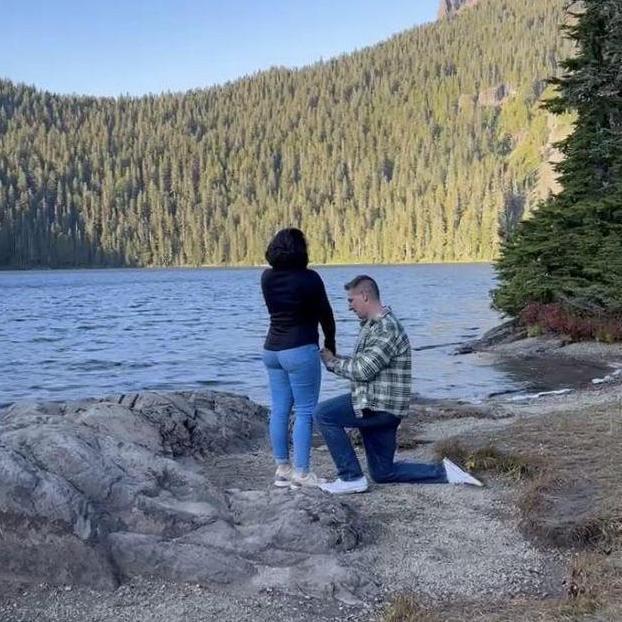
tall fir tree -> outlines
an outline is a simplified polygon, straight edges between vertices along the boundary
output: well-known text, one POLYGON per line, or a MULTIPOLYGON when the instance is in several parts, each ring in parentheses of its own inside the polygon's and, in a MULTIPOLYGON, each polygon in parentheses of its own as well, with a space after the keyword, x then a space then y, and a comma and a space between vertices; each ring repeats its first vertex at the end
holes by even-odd
POLYGON ((531 218, 521 223, 513 236, 504 246, 496 266, 500 284, 493 293, 494 306, 515 317, 530 304, 557 304, 567 312, 586 317, 619 315, 622 311, 622 74, 622 2, 618 0, 585 0, 571 3, 567 8, 571 24, 566 27, 567 34, 576 45, 576 54, 563 63, 565 75, 552 81, 559 93, 545 105, 550 111, 560 115, 570 111, 576 111, 575 130, 559 145, 565 157, 558 166, 562 190, 541 205, 531 218))

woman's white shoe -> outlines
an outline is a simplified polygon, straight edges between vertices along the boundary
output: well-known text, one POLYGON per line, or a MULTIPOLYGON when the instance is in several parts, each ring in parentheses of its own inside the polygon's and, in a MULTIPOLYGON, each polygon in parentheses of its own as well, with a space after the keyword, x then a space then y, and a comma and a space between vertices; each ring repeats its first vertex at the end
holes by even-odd
POLYGON ((275 473, 274 482, 274 486, 279 487, 285 488, 290 486, 291 480, 293 473, 292 467, 288 464, 284 464, 282 465, 278 465, 275 473))

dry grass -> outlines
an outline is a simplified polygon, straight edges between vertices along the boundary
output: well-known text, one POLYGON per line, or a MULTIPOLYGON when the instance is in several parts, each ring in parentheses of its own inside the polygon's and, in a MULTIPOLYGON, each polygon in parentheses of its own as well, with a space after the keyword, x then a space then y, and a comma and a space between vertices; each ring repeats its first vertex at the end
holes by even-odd
POLYGON ((434 447, 438 456, 444 455, 477 473, 493 473, 507 475, 521 484, 518 490, 517 503, 523 517, 523 526, 529 534, 552 546, 583 547, 607 552, 622 543, 622 408, 594 410, 590 412, 576 411, 521 420, 490 438, 467 437, 440 442, 434 447))
POLYGON ((383 614, 382 622, 441 622, 442 619, 439 614, 423 606, 411 595, 398 595, 392 601, 385 610, 383 614))
POLYGON ((561 605, 561 612, 574 615, 594 612, 599 607, 602 594, 601 582, 605 572, 603 556, 592 553, 578 554, 570 566, 567 587, 568 602, 561 605))
POLYGON ((490 472, 509 476, 516 481, 533 478, 542 470, 543 466, 540 459, 536 457, 529 457, 505 452, 490 444, 474 449, 469 449, 457 439, 449 439, 435 444, 435 452, 439 458, 446 457, 453 461, 458 463, 468 470, 479 473, 490 472))
POLYGON ((449 603, 443 608, 427 609, 409 596, 400 596, 386 610, 383 622, 437 621, 528 622, 571 622, 622 621, 622 405, 615 407, 577 410, 520 420, 492 437, 468 436, 435 444, 436 455, 446 456, 477 473, 491 473, 507 476, 516 483, 516 502, 522 518, 522 527, 527 534, 546 545, 560 547, 574 552, 565 583, 565 597, 540 600, 528 598, 510 603, 449 603))
POLYGON ((577 552, 568 571, 566 598, 549 612, 553 620, 622 620, 622 557, 622 408, 618 407, 574 411, 519 421, 494 440, 511 454, 535 456, 540 465, 533 478, 520 487, 516 500, 522 516, 522 526, 527 533, 548 545, 569 548, 577 552))
POLYGON ((608 552, 622 542, 622 419, 621 412, 617 409, 591 412, 573 412, 547 417, 545 426, 543 420, 526 421, 509 431, 511 438, 501 439, 506 443, 511 442, 515 452, 529 451, 537 444, 544 467, 536 478, 525 487, 518 501, 527 531, 549 543, 559 546, 582 547, 608 552))
POLYGON ((616 566, 622 559, 617 556, 612 557, 592 552, 584 552, 576 555, 570 566, 567 584, 567 600, 559 604, 556 613, 559 620, 570 621, 586 619, 602 619, 621 620, 622 614, 622 568, 616 566))
POLYGON ((591 552, 577 554, 571 562, 566 583, 566 594, 564 598, 538 599, 528 597, 504 603, 449 603, 443 607, 427 607, 418 602, 412 595, 399 595, 387 606, 383 613, 382 622, 574 622, 620 622, 622 618, 622 557, 610 557, 591 552))

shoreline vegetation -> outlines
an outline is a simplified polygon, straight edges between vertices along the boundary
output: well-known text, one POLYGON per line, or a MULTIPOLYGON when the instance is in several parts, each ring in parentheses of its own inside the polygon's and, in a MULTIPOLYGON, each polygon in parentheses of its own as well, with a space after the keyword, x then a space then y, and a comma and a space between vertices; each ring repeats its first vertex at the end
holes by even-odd
MULTIPOLYGON (((195 265, 191 264, 179 265, 164 265, 136 266, 127 265, 107 266, 84 265, 55 267, 45 266, 30 266, 16 267, 0 265, 0 272, 54 271, 97 270, 164 270, 219 269, 239 269, 264 268, 269 267, 267 263, 234 263, 230 264, 207 264, 195 265)), ((450 265, 491 264, 491 260, 486 259, 460 260, 443 261, 433 260, 425 260, 413 262, 397 262, 387 263, 365 262, 350 262, 310 263, 309 268, 317 268, 371 266, 378 267, 432 265, 450 265)))
MULTIPOLYGON (((412 413, 400 430, 400 454, 406 458, 431 459, 446 455, 462 463, 485 481, 483 492, 444 486, 374 486, 371 493, 342 500, 360 542, 354 549, 334 553, 340 564, 370 571, 378 592, 349 586, 358 596, 348 602, 319 596, 305 583, 253 591, 210 581, 179 582, 138 576, 124 579, 118 588, 103 592, 70 584, 23 584, 1 591, 0 616, 3 620, 86 621, 115 619, 164 621, 181 617, 192 622, 218 615, 227 619, 268 621, 283 615, 294 621, 329 620, 404 622, 539 620, 617 620, 622 616, 622 488, 619 471, 622 452, 622 384, 619 376, 601 384, 591 384, 570 393, 514 402, 501 395, 478 405, 449 400, 414 400, 412 413)), ((622 361, 622 347, 603 344, 561 344, 559 338, 538 336, 478 348, 481 355, 519 358, 538 355, 547 358, 552 369, 560 356, 588 363, 607 352, 607 361, 622 361)), ((266 445, 233 452, 205 462, 222 486, 262 496, 270 487, 271 464, 266 445)), ((331 463, 321 440, 316 438, 314 456, 320 474, 330 475, 331 463)), ((236 432, 232 429, 223 436, 236 444, 236 432)))

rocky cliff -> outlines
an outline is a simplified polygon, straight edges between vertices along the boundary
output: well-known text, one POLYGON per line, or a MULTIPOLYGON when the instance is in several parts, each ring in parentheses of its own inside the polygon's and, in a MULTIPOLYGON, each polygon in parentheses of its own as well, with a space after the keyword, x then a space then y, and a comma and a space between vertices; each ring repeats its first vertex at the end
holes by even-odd
POLYGON ((438 15, 439 19, 446 17, 450 17, 454 15, 464 8, 467 7, 471 7, 477 4, 480 0, 441 0, 438 15))

